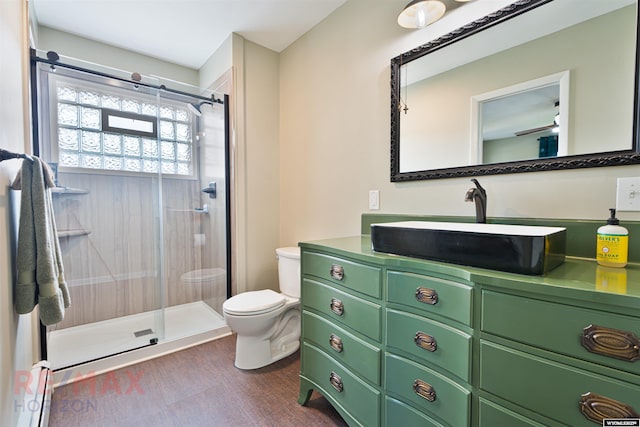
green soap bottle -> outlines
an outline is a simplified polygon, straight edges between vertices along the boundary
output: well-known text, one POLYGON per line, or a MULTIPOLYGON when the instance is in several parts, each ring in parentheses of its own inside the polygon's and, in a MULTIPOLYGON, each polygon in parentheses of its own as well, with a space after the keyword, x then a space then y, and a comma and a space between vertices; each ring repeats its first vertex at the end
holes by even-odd
POLYGON ((619 221, 615 216, 617 210, 610 208, 611 217, 607 220, 607 224, 598 228, 597 233, 597 248, 596 259, 599 265, 610 267, 625 267, 628 261, 628 230, 619 225, 619 221))

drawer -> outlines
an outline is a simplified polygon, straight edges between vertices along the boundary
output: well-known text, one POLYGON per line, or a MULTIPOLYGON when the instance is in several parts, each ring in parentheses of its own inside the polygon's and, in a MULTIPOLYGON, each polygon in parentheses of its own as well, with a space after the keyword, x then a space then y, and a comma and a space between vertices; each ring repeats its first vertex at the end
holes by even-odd
POLYGON ((447 325, 427 318, 387 309, 386 313, 387 321, 387 346, 412 354, 418 357, 428 365, 436 365, 456 375, 466 381, 470 381, 471 350, 471 339, 470 335, 447 325))
POLYGON ((302 370, 301 374, 318 386, 322 394, 346 410, 364 426, 374 426, 379 425, 380 413, 380 392, 367 384, 342 365, 331 358, 317 348, 304 342, 302 356, 302 370))
POLYGON ((444 425, 428 417, 424 414, 405 404, 393 398, 386 397, 385 402, 385 417, 386 421, 385 425, 390 427, 397 426, 407 426, 444 427, 444 425))
POLYGON ((315 310, 322 314, 332 321, 336 321, 343 325, 347 326, 379 342, 381 338, 381 306, 357 297, 346 293, 324 284, 304 277, 302 284, 302 301, 303 307, 315 310))
POLYGON ((385 359, 385 388, 389 394, 407 403, 430 416, 439 418, 454 426, 464 426, 469 425, 469 420, 471 396, 471 392, 454 381, 420 364, 388 353, 385 359))
POLYGON ((503 407, 490 401, 480 398, 479 401, 479 427, 486 427, 507 426, 511 427, 545 427, 545 424, 539 423, 503 407))
MULTIPOLYGON (((575 427, 582 426, 588 427, 593 426, 593 421, 588 420, 581 412, 581 407, 599 407, 608 412, 612 406, 632 405, 637 413, 640 409, 640 386, 581 370, 556 362, 541 358, 487 341, 481 340, 480 347, 480 385, 481 389, 561 423, 575 427), (582 394, 591 393, 591 398, 581 405, 582 394)), ((609 412, 610 418, 623 418, 622 413, 609 412)), ((602 425, 601 417, 597 422, 602 425)))
POLYGON ((636 374, 640 374, 640 359, 632 362, 614 357, 609 349, 620 350, 627 356, 636 357, 640 356, 640 341, 637 337, 640 333, 640 318, 631 317, 526 298, 484 290, 482 294, 482 314, 481 327, 483 331, 537 347, 564 354, 636 374), (611 332, 591 334, 587 333, 586 343, 596 347, 589 351, 582 343, 585 330, 591 324, 617 331, 613 336, 611 332))
POLYGON ((350 367, 372 383, 380 385, 381 375, 381 350, 369 344, 342 328, 317 315, 303 311, 303 338, 320 348, 336 360, 350 367))
POLYGON ((304 251, 302 257, 302 262, 303 274, 310 275, 329 281, 341 287, 353 290, 375 298, 381 298, 381 269, 376 267, 368 266, 332 256, 304 251))
POLYGON ((471 325, 472 313, 472 287, 459 283, 423 275, 389 271, 387 277, 388 283, 387 287, 388 301, 419 309, 429 313, 434 313, 460 322, 467 325, 471 325))

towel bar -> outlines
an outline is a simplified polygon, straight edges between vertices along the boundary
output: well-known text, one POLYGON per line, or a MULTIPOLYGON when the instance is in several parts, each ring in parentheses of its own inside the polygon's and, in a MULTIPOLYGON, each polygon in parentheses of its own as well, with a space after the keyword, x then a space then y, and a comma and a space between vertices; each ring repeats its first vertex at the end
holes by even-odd
POLYGON ((6 160, 20 158, 28 160, 33 163, 33 159, 29 155, 25 154, 14 153, 3 149, 0 149, 0 162, 6 160))

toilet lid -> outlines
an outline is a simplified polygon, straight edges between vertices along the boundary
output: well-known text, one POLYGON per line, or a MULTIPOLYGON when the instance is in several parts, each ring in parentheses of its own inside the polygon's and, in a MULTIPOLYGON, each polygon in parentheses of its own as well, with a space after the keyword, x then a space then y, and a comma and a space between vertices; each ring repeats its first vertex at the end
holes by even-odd
POLYGON ((223 304, 223 308, 224 312, 234 315, 246 315, 259 314, 274 310, 284 305, 286 300, 283 295, 272 290, 260 290, 258 291, 252 291, 239 294, 227 300, 223 304))

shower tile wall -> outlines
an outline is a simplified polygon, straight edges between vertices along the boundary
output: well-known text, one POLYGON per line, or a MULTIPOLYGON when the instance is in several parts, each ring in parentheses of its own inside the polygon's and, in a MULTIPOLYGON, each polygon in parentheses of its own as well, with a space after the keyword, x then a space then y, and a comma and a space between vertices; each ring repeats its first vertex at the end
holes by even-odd
MULTIPOLYGON (((58 329, 161 308, 162 302, 157 288, 154 260, 156 253, 154 228, 158 222, 153 207, 157 202, 156 191, 152 178, 142 177, 95 174, 59 173, 58 180, 60 185, 88 190, 86 195, 54 195, 54 207, 58 230, 87 230, 89 234, 60 238, 66 277, 73 302, 58 329)), ((193 208, 201 206, 199 182, 193 180, 163 178, 164 272, 167 285, 162 291, 166 306, 170 306, 203 300, 211 305, 216 298, 217 290, 203 289, 198 285, 189 285, 181 283, 181 276, 186 272, 196 269, 215 267, 212 263, 216 257, 210 224, 216 218, 194 212, 193 208), (204 234, 206 243, 197 247, 193 238, 196 234, 204 234)))

